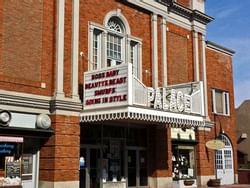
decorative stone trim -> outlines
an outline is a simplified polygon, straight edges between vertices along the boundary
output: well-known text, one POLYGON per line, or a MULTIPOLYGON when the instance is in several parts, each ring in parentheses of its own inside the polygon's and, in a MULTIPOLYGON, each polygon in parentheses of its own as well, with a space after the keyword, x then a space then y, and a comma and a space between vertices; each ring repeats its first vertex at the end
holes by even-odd
POLYGON ((43 98, 35 97, 36 96, 32 97, 15 95, 7 94, 0 94, 0 105, 6 105, 10 106, 25 107, 31 108, 42 109, 49 110, 49 96, 47 99, 43 98))
POLYGON ((145 9, 158 14, 162 16, 167 16, 167 14, 172 13, 183 17, 188 19, 190 22, 194 20, 201 23, 205 25, 212 21, 213 19, 212 17, 205 14, 204 13, 197 10, 193 10, 183 6, 177 3, 172 0, 158 0, 155 2, 156 1, 142 0, 138 1, 126 0, 129 2, 136 5, 140 6, 145 9), (152 6, 149 5, 151 4, 152 6), (165 10, 167 9, 168 11, 165 10), (157 4, 158 2, 158 6, 157 4), (157 7, 157 11, 156 9, 157 7))
POLYGON ((45 113, 45 111, 50 112, 54 112, 57 110, 61 110, 71 112, 81 112, 82 108, 82 104, 79 99, 79 102, 76 102, 71 99, 64 98, 63 100, 53 99, 50 97, 41 96, 39 95, 25 94, 14 92, 4 92, 0 94, 0 105, 7 106, 8 106, 8 109, 14 110, 13 107, 16 108, 16 111, 20 111, 18 110, 24 108, 31 109, 26 112, 41 113, 43 112, 39 112, 42 110, 44 111, 43 113, 45 113), (36 109, 35 111, 33 110, 36 109))
POLYGON ((82 109, 82 104, 77 102, 72 101, 58 100, 51 100, 50 103, 50 109, 51 113, 59 110, 65 111, 69 111, 72 112, 72 111, 76 112, 80 112, 82 109))

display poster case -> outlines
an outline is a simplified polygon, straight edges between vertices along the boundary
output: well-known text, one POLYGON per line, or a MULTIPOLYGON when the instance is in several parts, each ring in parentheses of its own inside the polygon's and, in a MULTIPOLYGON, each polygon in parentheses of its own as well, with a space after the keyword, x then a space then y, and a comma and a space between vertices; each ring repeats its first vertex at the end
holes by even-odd
POLYGON ((21 188, 22 183, 21 176, 22 173, 21 168, 22 152, 22 148, 23 138, 15 137, 5 137, 1 136, 0 139, 0 188, 21 188))

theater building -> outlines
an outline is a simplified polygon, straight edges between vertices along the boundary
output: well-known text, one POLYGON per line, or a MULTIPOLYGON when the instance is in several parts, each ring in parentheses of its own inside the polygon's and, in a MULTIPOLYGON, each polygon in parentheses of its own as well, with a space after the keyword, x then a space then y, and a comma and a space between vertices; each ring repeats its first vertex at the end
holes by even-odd
POLYGON ((205 14, 205 0, 105 0, 101 2, 94 0, 55 0, 9 1, 0 2, 0 140, 0 188, 12 181, 24 188, 86 188, 135 187, 139 188, 194 187, 205 185, 212 179, 220 179, 220 184, 232 184, 237 182, 237 157, 232 66, 233 51, 217 44, 206 40, 206 27, 214 18, 205 14))

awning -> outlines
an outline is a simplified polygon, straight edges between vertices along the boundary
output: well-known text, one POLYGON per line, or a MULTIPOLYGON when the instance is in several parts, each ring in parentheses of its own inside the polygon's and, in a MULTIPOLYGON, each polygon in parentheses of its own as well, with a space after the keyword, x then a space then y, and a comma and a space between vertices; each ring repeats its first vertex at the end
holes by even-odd
POLYGON ((0 127, 0 131, 1 137, 13 137, 34 137, 39 139, 40 138, 48 138, 54 134, 54 131, 51 129, 40 129, 26 128, 8 127, 0 127))
POLYGON ((4 136, 0 136, 0 142, 10 142, 23 143, 23 137, 18 137, 4 136))
POLYGON ((137 120, 150 122, 161 123, 169 124, 169 126, 174 127, 193 127, 204 126, 204 122, 203 117, 194 115, 190 115, 177 113, 168 112, 159 110, 144 108, 132 106, 127 106, 121 107, 121 106, 117 108, 102 109, 87 111, 86 109, 85 111, 81 113, 81 122, 95 122, 99 121, 118 120, 137 120))

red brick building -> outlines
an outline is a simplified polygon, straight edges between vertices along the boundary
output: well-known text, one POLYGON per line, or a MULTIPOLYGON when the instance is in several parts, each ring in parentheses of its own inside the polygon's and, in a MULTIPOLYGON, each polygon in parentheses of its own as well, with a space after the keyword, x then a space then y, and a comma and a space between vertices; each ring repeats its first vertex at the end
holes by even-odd
POLYGON ((0 172, 1 182, 16 181, 23 184, 23 188, 100 187, 185 187, 189 180, 193 180, 193 186, 206 185, 209 179, 220 178, 222 184, 232 184, 237 181, 236 145, 234 100, 232 70, 232 59, 233 51, 206 40, 206 25, 214 19, 204 13, 205 0, 106 0, 102 1, 92 0, 42 0, 2 0, 0 4, 0 107, 0 172))

